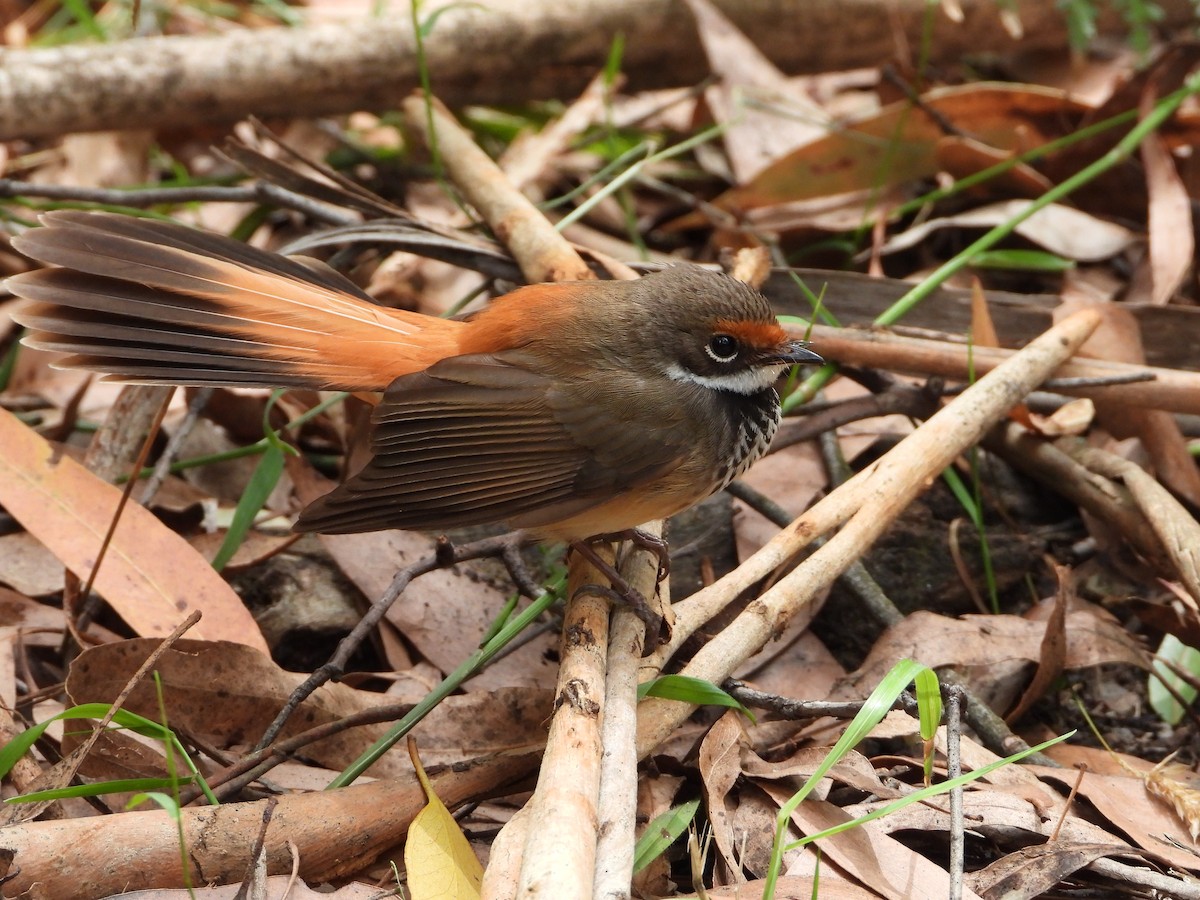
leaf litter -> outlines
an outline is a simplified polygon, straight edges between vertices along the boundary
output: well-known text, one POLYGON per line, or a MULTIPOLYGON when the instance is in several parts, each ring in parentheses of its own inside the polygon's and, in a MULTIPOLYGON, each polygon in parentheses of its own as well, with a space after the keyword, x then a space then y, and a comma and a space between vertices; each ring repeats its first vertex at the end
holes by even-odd
MULTIPOLYGON (((954 466, 972 490, 978 527, 964 498, 938 482, 903 514, 824 608, 806 608, 736 674, 780 699, 862 701, 899 658, 915 658, 990 702, 1012 730, 990 730, 970 714, 960 753, 967 772, 998 760, 1013 742, 1035 743, 1078 727, 1080 703, 1114 751, 1096 750, 1086 729, 1032 766, 1000 768, 966 789, 961 821, 940 801, 920 803, 820 841, 820 862, 810 848, 790 851, 774 896, 870 896, 945 895, 956 875, 946 856, 954 831, 965 832, 972 853, 961 896, 1030 896, 1087 883, 1115 893, 1165 885, 1178 872, 1200 873, 1195 702, 1171 725, 1147 705, 1150 651, 1167 633, 1194 644, 1197 628, 1193 542, 1197 438, 1188 422, 1154 408, 1096 400, 1094 417, 1078 412, 1037 439, 1079 465, 1073 472, 1157 537, 1159 553, 1139 552, 1120 516, 1105 520, 1012 475, 999 442, 986 442, 987 469, 965 456, 954 466), (864 585, 873 582, 895 605, 863 606, 864 585), (997 608, 978 610, 992 578, 997 608), (1166 505, 1163 483, 1188 503, 1166 505)), ((301 703, 279 740, 310 734, 282 766, 253 773, 256 742, 304 677, 272 662, 263 633, 303 641, 322 660, 352 626, 352 614, 307 629, 256 625, 231 587, 207 565, 255 465, 205 466, 186 492, 175 479, 150 508, 126 507, 94 584, 105 605, 80 623, 61 569, 88 578, 120 493, 72 460, 89 422, 103 422, 117 390, 50 369, 41 355, 23 350, 5 384, 1 502, 12 523, 0 540, 0 623, 6 640, 0 688, 10 710, 46 694, 67 704, 112 703, 154 646, 195 606, 206 609, 201 623, 162 655, 156 683, 142 680, 124 707, 170 725, 223 796, 223 809, 263 819, 259 791, 279 793, 263 871, 297 870, 309 882, 395 884, 387 865, 421 809, 409 758, 391 749, 367 772, 373 783, 322 795, 314 791, 389 730, 383 721, 338 731, 338 722, 392 704, 399 715, 475 650, 515 591, 502 566, 471 562, 416 578, 353 660, 347 684, 326 684, 301 703), (342 839, 334 827, 363 841, 339 863, 322 856, 342 839), (387 797, 399 797, 387 822, 355 818, 387 797), (289 803, 312 802, 300 826, 289 803), (86 645, 60 652, 73 628, 86 645)), ((531 111, 519 126, 532 135, 549 120, 558 129, 513 161, 546 198, 599 171, 627 138, 606 117, 640 105, 638 127, 673 142, 681 125, 720 124, 723 152, 706 143, 675 169, 659 160, 588 214, 572 236, 633 261, 642 242, 653 252, 707 262, 746 245, 829 270, 830 284, 862 252, 890 279, 917 278, 1104 152, 1094 137, 1043 157, 1032 151, 1113 113, 1147 108, 1183 83, 1176 49, 1162 50, 1159 82, 1118 67, 1043 72, 1044 82, 923 85, 902 101, 877 73, 784 77, 704 1, 689 3, 716 81, 699 92, 613 95, 600 78, 574 108, 531 111), (961 182, 1000 162, 1011 168, 964 189, 961 182)), ((1018 225, 1000 252, 1043 248, 1077 264, 1060 274, 978 266, 931 305, 934 324, 955 321, 979 297, 972 330, 919 331, 969 355, 1010 333, 1017 309, 987 299, 998 294, 1051 296, 1053 317, 1082 306, 1103 310, 1103 323, 1084 352, 1139 367, 1152 352, 1195 362, 1196 323, 1188 181, 1179 149, 1194 147, 1194 120, 1184 113, 1141 146, 1142 175, 1129 163, 1105 177, 1142 178, 1138 192, 1101 195, 1089 187, 1018 225), (1147 324, 1158 311, 1171 317, 1147 347, 1147 324), (1107 296, 1080 299, 1103 283, 1107 296)), ((733 711, 699 710, 667 739, 639 751, 634 819, 641 824, 696 798, 712 843, 698 865, 679 842, 632 878, 639 892, 661 896, 761 896, 779 809, 841 733, 843 718, 785 715, 782 706, 748 719, 733 711)), ((512 837, 538 766, 563 765, 556 748, 538 760, 564 695, 553 690, 561 653, 552 619, 440 703, 414 733, 426 764, 448 767, 431 787, 449 807, 468 805, 464 823, 475 851, 488 851, 492 896, 513 896, 521 875, 506 874, 512 837)), ((362 450, 353 415, 333 406, 287 437, 307 453, 290 461, 230 568, 288 579, 317 552, 343 577, 341 609, 355 611, 383 593, 396 570, 434 551, 436 536, 399 533, 321 537, 296 554, 286 521, 362 450)), ((808 405, 810 416, 828 415, 828 442, 784 448, 751 473, 750 485, 793 517, 911 433, 910 418, 852 415, 853 404, 888 393, 897 380, 853 366, 808 405)), ((895 710, 834 768, 786 825, 793 840, 866 814, 921 786, 922 743, 914 717, 895 710)), ((338 260, 393 301, 441 312, 468 303, 479 276, 425 257, 417 240, 386 261, 359 248, 338 260)), ((103 135, 63 138, 61 164, 40 173, 56 184, 105 187, 152 180, 145 143, 103 135)), ((168 889, 179 883, 177 839, 118 809, 128 790, 97 801, 114 825, 103 846, 143 849, 141 883, 119 864, 122 886, 168 889)), ((266 395, 240 392, 209 404, 180 455, 233 457, 261 437, 266 395)), ((250 140, 277 158, 329 158, 350 146, 391 152, 388 126, 363 112, 336 128, 291 127, 282 149, 258 132, 250 140)), ((97 740, 77 770, 85 782, 163 776, 172 770, 164 747, 126 730, 97 740)), ((70 831, 83 804, 66 798, 67 823, 27 822, 5 828, 24 880, 46 875, 37 841, 82 847, 70 831)), ((745 560, 775 535, 770 506, 753 497, 730 517, 705 524, 745 560)), ((435 187, 419 186, 408 201, 427 235, 471 221, 435 187)), ((729 599, 702 635, 648 665, 678 669, 778 576, 729 599)), ((185 792, 189 847, 215 827, 246 855, 256 834, 213 818, 185 792)), ((849 336, 879 314, 836 287, 821 299, 849 336)), ((1066 417, 1064 398, 1050 390, 1025 396, 1018 423, 1066 417)), ((364 154, 356 172, 386 196, 393 172, 386 154, 364 154)), ((199 218, 232 229, 252 206, 204 203, 199 218)), ((101 859, 81 852, 49 884, 81 883, 101 859)), ((172 137, 179 158, 195 165, 224 165, 199 144, 172 137)), ((678 543, 674 550, 709 585, 726 573, 678 543)), ((279 244, 298 221, 270 215, 255 240, 279 244)), ((291 395, 272 428, 315 408, 322 398, 291 395)), ((947 726, 934 738, 934 780, 949 778, 947 726)), ((533 578, 551 578, 560 561, 541 554, 526 559, 533 578)), ((941 392, 952 379, 929 373, 900 379, 941 392)), ((468 109, 482 142, 508 140, 468 109)), ((210 865, 205 876, 236 882, 245 869, 210 865)), ((82 745, 80 733, 51 738, 65 755, 82 745)), ((187 428, 177 398, 164 431, 187 428)), ((409 871, 413 897, 430 894, 409 871)), ((307 586, 284 606, 306 606, 307 586)), ((9 795, 29 783, 13 772, 9 795)))

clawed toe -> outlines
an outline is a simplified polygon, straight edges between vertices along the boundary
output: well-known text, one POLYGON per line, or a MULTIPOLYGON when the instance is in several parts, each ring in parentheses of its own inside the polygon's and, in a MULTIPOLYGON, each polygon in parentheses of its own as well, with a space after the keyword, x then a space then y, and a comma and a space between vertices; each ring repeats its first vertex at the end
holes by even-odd
POLYGON ((647 655, 669 641, 672 631, 670 623, 648 603, 645 597, 638 591, 625 583, 618 586, 610 587, 590 583, 584 585, 579 589, 598 593, 608 598, 615 603, 622 603, 630 608, 645 624, 645 633, 646 637, 643 649, 643 655, 647 655))
POLYGON ((635 528, 619 532, 599 536, 591 540, 611 542, 629 541, 639 548, 653 553, 656 557, 658 565, 656 583, 661 583, 670 575, 670 564, 669 545, 665 538, 635 528))
MULTIPOLYGON (((598 555, 591 542, 577 541, 570 545, 576 550, 610 581, 611 589, 588 585, 615 600, 625 603, 646 625, 645 653, 649 653, 669 640, 671 633, 670 624, 654 609, 641 592, 630 585, 609 562, 598 555)), ((656 585, 662 582, 669 572, 669 561, 666 542, 660 538, 635 530, 617 535, 607 535, 593 540, 614 540, 629 539, 641 546, 656 553, 658 560, 656 585)))

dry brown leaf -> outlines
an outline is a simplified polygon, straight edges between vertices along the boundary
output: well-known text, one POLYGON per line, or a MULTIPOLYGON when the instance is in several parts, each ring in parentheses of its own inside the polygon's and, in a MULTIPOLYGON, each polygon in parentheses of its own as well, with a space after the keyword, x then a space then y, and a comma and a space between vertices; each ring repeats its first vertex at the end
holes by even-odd
MULTIPOLYGON (((127 732, 114 729, 106 731, 98 736, 90 747, 83 746, 88 742, 89 733, 74 722, 72 727, 65 729, 61 746, 64 754, 70 755, 82 750, 87 750, 73 774, 77 774, 88 780, 96 782, 138 778, 168 778, 170 771, 162 744, 139 738, 127 732)), ((105 793, 105 802, 114 810, 125 808, 135 795, 133 791, 115 792, 105 793)), ((153 808, 148 800, 145 805, 137 807, 143 810, 153 808)))
MULTIPOLYGON (((763 802, 763 795, 744 781, 747 777, 754 783, 786 780, 788 784, 797 783, 813 773, 828 754, 828 747, 806 748, 784 760, 769 762, 756 755, 747 738, 741 713, 729 710, 715 723, 701 745, 699 764, 714 841, 726 867, 720 881, 741 881, 743 868, 754 874, 765 874, 774 834, 774 818, 778 811, 774 803, 763 802)), ((851 752, 828 772, 828 781, 818 787, 814 796, 823 797, 827 794, 829 781, 848 785, 866 793, 891 799, 899 796, 899 792, 883 784, 868 760, 857 752, 851 752)))
MULTIPOLYGON (((860 668, 848 677, 840 696, 853 696, 856 691, 869 692, 899 658, 914 658, 929 666, 984 667, 1019 658, 1035 663, 1040 657, 1040 646, 1046 631, 1045 623, 1028 621, 1014 616, 969 615, 954 619, 918 610, 884 633, 860 668), (851 688, 852 694, 842 693, 851 688)), ((1067 642, 1064 664, 1069 670, 1116 662, 1139 666, 1145 666, 1145 653, 1135 639, 1110 617, 1093 609, 1068 612, 1065 627, 1067 642)))
MULTIPOLYGON (((240 644, 183 640, 165 654, 157 665, 171 726, 206 737, 222 748, 255 740, 272 721, 282 704, 305 676, 283 670, 264 655, 240 644)), ((428 759, 455 761, 474 754, 538 747, 545 741, 545 720, 553 706, 550 692, 511 687, 494 693, 480 692, 447 698, 416 730, 428 759)), ((66 688, 74 703, 110 702, 158 641, 139 639, 88 649, 72 663, 66 688)), ((302 704, 282 733, 286 736, 364 710, 395 702, 384 694, 353 689, 342 684, 326 684, 302 704)), ((345 731, 305 748, 306 756, 332 769, 343 769, 390 727, 382 724, 345 731)), ((153 684, 143 682, 130 697, 125 708, 151 718, 158 718, 158 706, 153 684)), ((372 769, 373 776, 386 777, 412 769, 404 752, 386 754, 372 769)))
POLYGON ((981 283, 977 277, 972 277, 971 292, 971 326, 970 335, 971 343, 975 346, 989 347, 996 348, 1001 346, 994 322, 988 307, 987 298, 981 283))
POLYGON ((1095 404, 1090 398, 1078 398, 1069 401, 1048 416, 1030 412, 1026 424, 1041 435, 1052 438, 1065 436, 1082 435, 1090 428, 1095 418, 1095 404))
MULTIPOLYGON (((746 776, 766 780, 797 779, 803 781, 812 775, 828 756, 830 747, 806 747, 785 759, 775 762, 765 761, 747 746, 741 750, 741 769, 746 776)), ((878 796, 889 800, 898 798, 901 794, 898 790, 883 783, 871 762, 858 751, 850 751, 829 770, 825 776, 829 781, 851 787, 864 793, 878 796)), ((819 788, 818 795, 823 796, 825 790, 819 788)))
MULTIPOLYGON (((477 649, 479 642, 506 603, 512 587, 501 588, 479 577, 479 570, 468 565, 435 570, 413 581, 387 611, 387 618, 426 658, 444 672, 452 671, 477 649)), ((420 533, 394 530, 364 534, 321 535, 319 539, 342 570, 372 602, 383 595, 398 570, 434 553, 434 540, 420 533)), ((551 658, 557 645, 557 637, 545 634, 535 637, 491 665, 471 682, 471 688, 484 690, 504 686, 553 687, 557 669, 551 658)), ((308 504, 333 486, 306 466, 288 460, 288 466, 301 501, 308 504)))
POLYGON ((975 890, 987 897, 1037 897, 1045 894, 1067 877, 1097 859, 1129 852, 1128 847, 1118 844, 1096 844, 1056 841, 1052 843, 1031 846, 1009 853, 982 869, 968 874, 967 883, 975 890))
MULTIPOLYGON (((225 565, 223 572, 234 573, 257 565, 285 550, 303 536, 296 534, 272 534, 251 529, 244 537, 233 555, 225 565)), ((188 536, 187 540, 206 561, 213 560, 227 538, 227 532, 223 530, 214 532, 188 536)))
MULTIPOLYGON (((1113 849, 1131 850, 1130 846, 1083 818, 1076 816, 1064 816, 1064 802, 1061 797, 1051 808, 1043 809, 1010 791, 990 789, 977 784, 963 791, 964 819, 971 831, 1000 845, 1018 841, 1023 842, 1049 838, 1062 819, 1059 838, 1069 842, 1102 843, 1113 849)), ((878 819, 881 827, 888 833, 926 833, 932 838, 938 835, 947 836, 953 826, 948 807, 948 798, 944 796, 925 803, 913 803, 878 819)), ((872 798, 844 808, 845 813, 852 818, 865 816, 886 805, 888 801, 872 798)))
POLYGON ((58 646, 65 628, 65 617, 61 608, 37 602, 19 592, 0 587, 0 627, 6 629, 6 637, 15 638, 19 630, 21 639, 26 645, 45 646, 58 646))
POLYGON ((123 131, 110 131, 66 135, 61 142, 60 164, 41 169, 38 173, 41 179, 54 183, 92 187, 112 187, 147 183, 151 177, 148 151, 154 141, 154 133, 149 129, 131 129, 123 131))
MULTIPOLYGON (((998 150, 967 137, 956 135, 946 135, 936 145, 938 167, 957 180, 975 174, 1010 159, 1013 154, 998 150)), ((1035 198, 1046 192, 1053 186, 1049 179, 1027 164, 1019 163, 1008 170, 990 179, 986 187, 990 193, 1035 198)))
MULTIPOLYGON (((1008 793, 1024 802, 1030 803, 1044 821, 1054 817, 1054 812, 1063 802, 1061 796, 1021 765, 1006 765, 995 769, 979 780, 979 785, 986 784, 993 790, 1008 793)), ((961 735, 958 741, 963 771, 974 771, 998 762, 1001 758, 966 735, 961 735)), ((946 729, 942 726, 935 737, 935 747, 944 759, 947 753, 946 729)), ((917 733, 914 726, 913 735, 917 733)))
MULTIPOLYGON (((730 824, 734 844, 738 849, 738 857, 745 872, 752 878, 765 876, 769 870, 778 813, 778 807, 775 801, 753 784, 749 784, 738 790, 730 824)), ((725 879, 722 883, 728 884, 742 881, 747 876, 741 873, 737 879, 725 879)), ((794 831, 789 830, 791 840, 798 836, 794 831)), ((714 877, 714 887, 718 883, 714 877)))
MULTIPOLYGON (((1111 258, 1131 246, 1136 240, 1134 233, 1128 229, 1063 204, 1051 204, 1035 213, 1016 227, 1015 233, 1059 256, 1078 261, 1098 261, 1111 258)), ((988 229, 1007 221, 1028 208, 1032 201, 1016 199, 992 204, 954 215, 924 221, 888 239, 879 250, 885 254, 897 253, 915 246, 937 230, 949 228, 988 229)))
POLYGON ((739 849, 735 839, 731 820, 738 806, 729 795, 741 775, 740 748, 747 739, 740 720, 740 714, 732 710, 723 714, 711 728, 701 744, 698 763, 705 794, 705 801, 714 843, 725 864, 727 876, 736 877, 741 871, 741 862, 735 850, 739 849))
MULTIPOLYGON (((1160 802, 1149 795, 1141 777, 1102 775, 1086 772, 1080 783, 1079 791, 1113 827, 1147 852, 1185 870, 1200 870, 1200 858, 1186 849, 1190 843, 1186 828, 1180 821, 1166 814, 1160 802)), ((1031 765, 1031 770, 1044 780, 1055 782, 1067 791, 1074 785, 1078 772, 1031 765)))
POLYGON ((921 107, 904 102, 891 105, 874 115, 851 124, 780 159, 747 184, 725 193, 714 202, 723 208, 744 210, 786 202, 871 189, 931 176, 937 171, 937 147, 946 130, 924 111, 928 108, 984 144, 1003 150, 1021 150, 1061 135, 1065 124, 1088 113, 1090 108, 1069 98, 1064 92, 1036 87, 978 83, 965 86, 934 89, 922 96, 921 107))
POLYGON ((711 70, 719 81, 705 92, 706 101, 717 123, 728 125, 722 136, 735 183, 746 183, 779 157, 827 133, 829 117, 816 103, 794 90, 791 83, 749 39, 709 0, 687 0, 711 70))
MULTIPOLYGON (((267 652, 265 641, 243 602, 200 555, 144 508, 130 502, 125 509, 94 583, 96 589, 139 635, 165 636, 194 609, 205 615, 192 632, 206 639, 235 641, 267 652)), ((122 493, 58 451, 10 413, 0 410, 0 443, 6 450, 0 457, 0 503, 71 570, 82 578, 89 577, 122 493)))
MULTIPOLYGON (((1153 768, 1152 764, 1138 757, 1123 753, 1116 753, 1097 747, 1091 747, 1070 743, 1060 743, 1046 749, 1045 754, 1066 769, 1084 769, 1092 774, 1123 776, 1133 773, 1140 776, 1153 768)), ((1025 736, 1031 743, 1035 743, 1042 738, 1030 734, 1025 736)))
POLYGON ((1013 709, 1005 717, 1007 722, 1011 723, 1020 719, 1024 714, 1050 687, 1060 676, 1065 667, 1067 641, 1065 631, 1066 614, 1075 595, 1069 568, 1056 565, 1055 570, 1058 581, 1058 589, 1050 607, 1049 615, 1044 618, 1046 628, 1041 644, 1038 665, 1024 692, 1013 709))
MULTIPOLYGON (((430 661, 444 673, 453 670, 476 650, 483 636, 505 604, 513 588, 498 589, 462 565, 451 569, 435 570, 414 581, 388 611, 387 619, 430 661)), ((415 532, 392 531, 353 535, 321 535, 321 541, 344 572, 372 601, 381 596, 399 569, 433 553, 433 540, 415 532)), ((547 687, 554 685, 556 667, 552 657, 557 645, 557 635, 547 633, 538 635, 495 662, 471 682, 471 689, 488 689, 506 686, 547 687)))
POLYGON ((1159 135, 1151 134, 1140 144, 1142 161, 1145 167, 1149 201, 1148 215, 1149 261, 1152 287, 1148 301, 1156 305, 1166 305, 1182 285, 1195 260, 1195 244, 1190 197, 1171 156, 1159 135))
POLYGON ((1025 54, 1018 60, 1013 60, 1014 70, 1021 81, 1058 88, 1092 106, 1098 107, 1108 101, 1120 84, 1128 78, 1129 73, 1140 68, 1137 52, 1131 47, 1114 47, 1111 52, 1100 55, 1083 55, 1055 53, 1043 54, 1025 54))
MULTIPOLYGON (((916 891, 932 897, 949 895, 949 876, 947 871, 886 834, 886 826, 879 821, 871 821, 817 842, 823 856, 883 897, 896 900, 913 896, 916 891)), ((850 821, 853 817, 840 807, 826 801, 810 799, 799 805, 791 818, 803 834, 812 834, 850 821)), ((779 805, 786 802, 791 792, 787 786, 763 783, 764 788, 779 805)), ((965 887, 961 895, 966 900, 979 900, 979 895, 965 887)), ((812 853, 811 847, 804 852, 812 853)))

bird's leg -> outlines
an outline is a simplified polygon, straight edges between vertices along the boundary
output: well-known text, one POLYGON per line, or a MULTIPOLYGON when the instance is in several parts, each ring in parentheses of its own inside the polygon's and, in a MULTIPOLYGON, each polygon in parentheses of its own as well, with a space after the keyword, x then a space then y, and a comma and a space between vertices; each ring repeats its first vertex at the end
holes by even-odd
POLYGON ((607 578, 612 586, 611 590, 600 588, 601 592, 625 603, 646 625, 646 648, 648 652, 665 642, 670 638, 670 626, 662 616, 653 609, 642 593, 632 587, 613 565, 599 555, 593 546, 593 542, 599 540, 608 541, 608 536, 584 541, 574 541, 569 545, 607 578))
POLYGON ((658 564, 656 583, 661 583, 669 576, 670 566, 669 545, 665 538, 650 533, 637 528, 633 528, 600 536, 592 540, 611 542, 629 541, 639 548, 646 550, 655 554, 658 564))

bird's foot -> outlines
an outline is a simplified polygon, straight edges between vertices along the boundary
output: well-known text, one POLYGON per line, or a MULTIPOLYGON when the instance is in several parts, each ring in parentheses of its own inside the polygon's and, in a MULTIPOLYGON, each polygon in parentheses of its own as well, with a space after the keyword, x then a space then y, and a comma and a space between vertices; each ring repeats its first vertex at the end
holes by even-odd
POLYGON ((599 536, 590 540, 595 541, 614 542, 629 541, 639 548, 654 553, 657 559, 658 567, 656 583, 662 583, 670 574, 670 564, 669 545, 665 538, 639 529, 635 528, 599 536))
MULTIPOLYGON (((645 651, 650 652, 668 641, 671 635, 670 624, 651 604, 642 593, 632 586, 615 568, 610 562, 599 555, 590 541, 577 541, 570 544, 573 548, 608 579, 612 587, 608 589, 593 585, 588 585, 613 599, 624 603, 645 623, 646 629, 645 651)), ((660 558, 660 572, 662 563, 660 558)))

